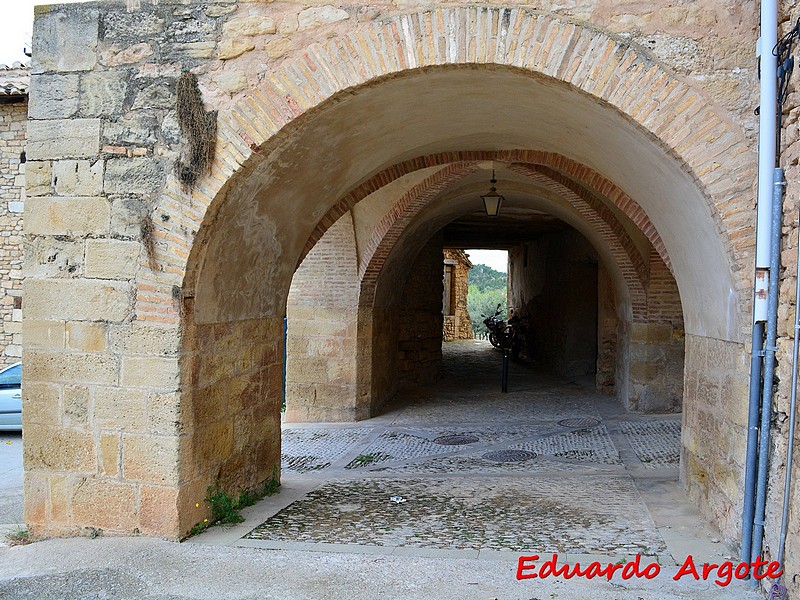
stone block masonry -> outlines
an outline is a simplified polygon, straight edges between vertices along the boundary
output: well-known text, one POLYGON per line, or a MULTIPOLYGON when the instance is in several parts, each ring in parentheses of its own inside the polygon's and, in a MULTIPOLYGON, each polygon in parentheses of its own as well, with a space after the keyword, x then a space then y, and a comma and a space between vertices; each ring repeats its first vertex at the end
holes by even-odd
MULTIPOLYGON (((174 299, 155 310, 147 322, 134 320, 134 305, 158 305, 160 299, 151 286, 132 284, 149 250, 166 248, 170 241, 148 234, 152 210, 180 144, 174 105, 175 82, 182 68, 197 67, 199 48, 192 46, 198 35, 214 37, 221 28, 220 16, 206 17, 203 6, 170 7, 141 15, 130 14, 124 3, 90 7, 39 8, 34 35, 35 52, 28 129, 26 264, 25 296, 30 301, 24 323, 27 351, 24 359, 25 399, 27 521, 32 531, 51 535, 76 534, 86 525, 120 533, 142 533, 176 538, 203 517, 188 508, 201 501, 228 454, 219 449, 207 451, 208 441, 192 444, 209 469, 180 469, 179 430, 195 441, 191 410, 178 411, 179 361, 174 299), (177 53, 172 63, 165 49, 163 65, 153 61, 153 47, 161 46, 177 53), (178 519, 178 502, 187 507, 178 519), (206 479, 196 485, 199 471, 206 479)), ((246 391, 248 374, 230 378, 228 385, 246 391)), ((230 484, 256 485, 252 479, 231 480, 230 484)), ((241 362, 230 373, 247 372, 241 362)), ((24 127, 25 107, 17 121, 24 127)), ((214 440, 224 439, 216 429, 214 440)))

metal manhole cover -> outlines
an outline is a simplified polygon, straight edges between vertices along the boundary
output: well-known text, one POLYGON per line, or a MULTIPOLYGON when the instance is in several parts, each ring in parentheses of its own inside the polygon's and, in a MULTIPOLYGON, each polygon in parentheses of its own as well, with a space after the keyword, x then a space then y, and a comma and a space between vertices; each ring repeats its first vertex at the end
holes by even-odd
POLYGON ((443 445, 463 445, 475 443, 479 441, 478 436, 463 434, 455 434, 453 435, 448 435, 440 436, 434 439, 432 443, 443 445))
POLYGON ((597 425, 601 422, 599 420, 592 418, 584 417, 586 418, 570 418, 559 421, 558 425, 565 427, 574 428, 581 428, 592 427, 597 425))
POLYGON ((483 458, 495 462, 520 462, 530 460, 536 458, 537 454, 536 453, 523 450, 501 450, 497 451, 489 452, 483 455, 483 458))

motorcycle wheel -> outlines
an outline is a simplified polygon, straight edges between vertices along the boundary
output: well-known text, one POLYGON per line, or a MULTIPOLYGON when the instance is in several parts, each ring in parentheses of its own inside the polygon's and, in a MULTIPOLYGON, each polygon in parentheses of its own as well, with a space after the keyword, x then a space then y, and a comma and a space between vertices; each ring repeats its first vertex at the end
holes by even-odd
POLYGON ((500 348, 500 340, 495 332, 490 332, 489 335, 489 340, 493 347, 498 348, 500 348))

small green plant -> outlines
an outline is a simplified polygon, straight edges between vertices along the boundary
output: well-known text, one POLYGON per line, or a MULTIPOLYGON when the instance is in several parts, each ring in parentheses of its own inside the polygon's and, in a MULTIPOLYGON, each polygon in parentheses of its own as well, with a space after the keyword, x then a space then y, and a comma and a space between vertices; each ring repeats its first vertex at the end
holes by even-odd
POLYGON ((9 546, 17 546, 30 544, 33 540, 30 535, 28 531, 22 528, 18 528, 18 529, 5 535, 8 542, 9 546))
POLYGON ((187 539, 196 535, 197 535, 206 529, 209 525, 207 520, 203 521, 205 522, 201 522, 194 525, 183 539, 187 539))
POLYGON ((227 523, 229 524, 242 522, 244 518, 238 511, 239 506, 236 499, 219 486, 219 481, 208 488, 208 494, 204 501, 211 507, 211 512, 212 522, 217 523, 227 523))
POLYGON ((276 477, 272 477, 261 485, 252 490, 242 489, 240 492, 237 507, 239 509, 253 505, 265 497, 275 494, 281 486, 276 477))
POLYGON ((378 457, 374 454, 361 454, 353 460, 351 464, 355 466, 365 466, 370 464, 376 461, 378 457))
POLYGON ((259 486, 251 489, 240 488, 238 497, 230 494, 222 488, 219 481, 207 488, 207 495, 204 501, 211 509, 211 518, 196 524, 191 528, 184 539, 197 535, 209 527, 217 523, 230 524, 240 523, 245 520, 239 511, 243 508, 253 505, 265 497, 276 493, 280 486, 277 476, 274 472, 272 477, 259 486))

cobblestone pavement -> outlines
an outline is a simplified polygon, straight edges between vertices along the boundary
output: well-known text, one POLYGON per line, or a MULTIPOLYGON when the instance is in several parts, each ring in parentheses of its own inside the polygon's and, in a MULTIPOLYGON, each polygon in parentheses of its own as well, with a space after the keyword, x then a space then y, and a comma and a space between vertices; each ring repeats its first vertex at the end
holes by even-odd
POLYGON ((247 536, 252 539, 359 544, 367 543, 382 546, 410 546, 422 548, 464 548, 538 552, 656 554, 666 548, 630 480, 622 477, 605 478, 572 476, 557 478, 534 478, 519 476, 512 479, 488 476, 478 478, 372 479, 329 481, 279 513, 247 536), (607 501, 597 503, 597 489, 602 489, 607 501), (401 496, 406 502, 390 502, 392 496, 401 496))
POLYGON ((620 427, 637 456, 646 468, 671 467, 677 467, 679 463, 680 447, 680 417, 666 420, 641 422, 621 421, 620 427))
POLYGON ((508 394, 499 393, 500 355, 484 341, 446 344, 444 376, 438 384, 406 393, 382 416, 358 423, 283 425, 283 487, 297 490, 262 510, 258 524, 248 520, 246 531, 239 527, 237 534, 245 545, 264 543, 273 548, 337 548, 532 552, 617 557, 638 554, 654 557, 664 564, 681 564, 687 549, 702 555, 723 557, 729 552, 698 518, 681 491, 677 480, 680 433, 680 415, 629 416, 610 398, 598 394, 586 383, 559 380, 525 364, 512 364, 508 394), (665 504, 664 498, 675 497, 675 505, 665 504))

